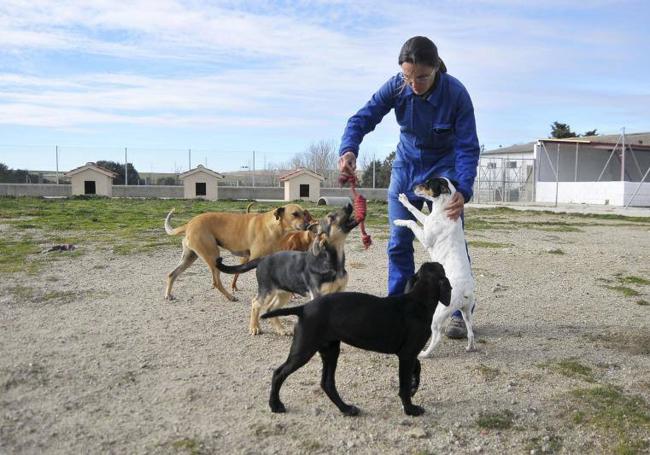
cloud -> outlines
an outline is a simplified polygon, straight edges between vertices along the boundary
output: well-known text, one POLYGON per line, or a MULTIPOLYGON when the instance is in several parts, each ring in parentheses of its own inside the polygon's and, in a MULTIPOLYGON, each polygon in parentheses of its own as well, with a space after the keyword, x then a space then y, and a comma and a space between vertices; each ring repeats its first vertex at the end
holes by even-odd
MULTIPOLYGON (((636 29, 610 20, 608 16, 633 11, 641 3, 631 2, 622 7, 609 0, 576 4, 552 0, 541 5, 504 0, 416 2, 370 1, 211 1, 138 0, 133 2, 93 1, 4 0, 0 5, 0 65, 8 69, 0 75, 0 124, 52 128, 70 128, 106 124, 129 124, 174 127, 236 128, 241 127, 282 128, 322 126, 329 136, 339 136, 345 119, 361 106, 386 79, 397 72, 397 55, 402 42, 416 33, 432 36, 449 68, 470 90, 479 117, 514 118, 529 109, 562 110, 566 104, 577 103, 590 108, 612 107, 622 115, 622 103, 634 103, 634 97, 647 96, 642 79, 626 74, 627 65, 635 64, 638 72, 647 72, 647 66, 639 57, 644 46, 636 29), (593 92, 581 92, 586 80, 619 80, 616 84, 592 83, 593 92)), ((389 143, 382 135, 376 143, 389 143)), ((498 134, 488 129, 485 136, 498 134)))

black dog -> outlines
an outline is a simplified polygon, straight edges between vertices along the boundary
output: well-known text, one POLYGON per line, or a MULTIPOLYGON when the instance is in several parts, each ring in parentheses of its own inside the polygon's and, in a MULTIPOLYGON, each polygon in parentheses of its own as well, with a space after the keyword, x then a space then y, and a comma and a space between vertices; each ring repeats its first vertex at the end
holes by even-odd
POLYGON ((285 408, 279 397, 280 388, 289 375, 307 363, 316 352, 320 353, 323 363, 321 386, 327 395, 344 415, 358 415, 359 409, 342 401, 335 387, 335 374, 341 341, 359 348, 383 353, 396 354, 399 359, 399 394, 406 414, 416 416, 425 412, 422 407, 412 404, 411 399, 419 387, 420 365, 417 356, 431 335, 431 321, 438 303, 449 306, 451 295, 451 287, 445 275, 444 269, 439 263, 429 262, 423 264, 417 273, 410 280, 405 294, 383 298, 361 293, 344 292, 322 296, 303 306, 274 310, 264 314, 262 318, 290 315, 297 315, 299 320, 294 329, 294 338, 287 361, 274 371, 269 404, 273 413, 285 412, 285 408))

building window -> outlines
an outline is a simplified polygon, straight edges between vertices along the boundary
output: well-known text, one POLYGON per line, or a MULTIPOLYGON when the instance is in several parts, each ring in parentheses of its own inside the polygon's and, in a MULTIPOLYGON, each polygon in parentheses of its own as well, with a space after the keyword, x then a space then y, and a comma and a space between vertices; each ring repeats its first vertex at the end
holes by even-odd
POLYGON ((299 190, 300 192, 300 197, 309 197, 309 185, 307 184, 300 184, 299 190))
POLYGON ((96 193, 96 182, 94 181, 84 181, 84 194, 89 195, 95 195, 96 193))
POLYGON ((196 185, 196 196, 206 196, 206 183, 204 182, 197 182, 196 185))

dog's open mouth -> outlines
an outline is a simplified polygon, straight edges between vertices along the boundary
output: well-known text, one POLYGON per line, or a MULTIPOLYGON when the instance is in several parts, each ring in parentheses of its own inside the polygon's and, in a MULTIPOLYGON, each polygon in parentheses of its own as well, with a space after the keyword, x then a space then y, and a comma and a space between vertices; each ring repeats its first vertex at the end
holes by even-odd
POLYGON ((359 225, 360 221, 358 221, 354 215, 352 207, 350 205, 346 207, 345 214, 341 220, 340 225, 342 230, 347 234, 358 225, 359 225))

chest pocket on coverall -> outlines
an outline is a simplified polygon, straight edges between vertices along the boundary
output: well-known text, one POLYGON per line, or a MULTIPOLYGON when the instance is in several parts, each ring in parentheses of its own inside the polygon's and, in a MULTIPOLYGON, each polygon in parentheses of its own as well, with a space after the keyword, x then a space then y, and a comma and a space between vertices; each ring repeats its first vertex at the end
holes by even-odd
POLYGON ((453 142, 454 136, 452 126, 450 123, 434 123, 432 127, 431 134, 431 141, 433 149, 439 151, 447 150, 451 150, 453 146, 453 142))

